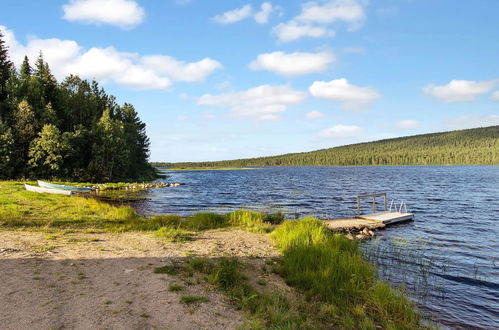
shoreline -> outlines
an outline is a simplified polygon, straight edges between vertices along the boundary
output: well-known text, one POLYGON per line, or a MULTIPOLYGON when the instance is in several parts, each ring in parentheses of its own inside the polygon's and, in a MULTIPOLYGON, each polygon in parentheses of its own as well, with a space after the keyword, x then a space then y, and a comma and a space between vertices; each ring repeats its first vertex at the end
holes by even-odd
POLYGON ((334 234, 319 220, 311 218, 286 222, 283 217, 242 210, 226 214, 200 213, 187 218, 171 215, 141 218, 129 207, 116 207, 91 199, 39 194, 23 191, 20 183, 0 182, 0 229, 5 239, 0 248, 0 262, 17 275, 4 274, 9 284, 0 295, 0 301, 12 306, 9 312, 22 318, 26 325, 33 324, 32 316, 46 323, 48 327, 93 325, 89 315, 109 326, 160 326, 172 321, 180 328, 236 328, 249 324, 258 324, 263 327, 284 325, 289 322, 317 328, 344 327, 349 323, 399 327, 424 328, 414 305, 399 291, 376 279, 373 266, 364 260, 355 240, 351 241, 340 234, 334 234), (331 270, 339 266, 328 262, 319 266, 313 259, 318 252, 334 255, 323 260, 344 260, 338 271, 345 274, 315 283, 312 279, 328 274, 335 276, 331 270), (345 277, 359 276, 358 288, 350 292, 348 281, 343 283, 345 277), (318 274, 310 278, 300 278, 307 273, 299 269, 305 266, 318 274), (281 308, 282 320, 273 319, 272 312, 281 308), (313 243, 304 238, 321 233, 313 243), (176 314, 163 311, 165 302, 176 314), (227 279, 219 279, 220 274, 233 274, 227 279), (56 311, 57 319, 50 317, 50 311, 56 311), (220 312, 211 313, 211 306, 220 312), (130 290, 136 294, 129 297, 130 290))

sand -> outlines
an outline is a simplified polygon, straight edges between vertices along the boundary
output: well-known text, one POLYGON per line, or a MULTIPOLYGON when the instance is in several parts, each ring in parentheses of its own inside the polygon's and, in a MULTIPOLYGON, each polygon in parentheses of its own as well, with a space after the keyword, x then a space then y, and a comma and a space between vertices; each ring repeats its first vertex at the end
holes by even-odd
MULTIPOLYGON (((262 268, 266 259, 279 255, 266 235, 234 229, 200 232, 195 240, 182 243, 165 242, 147 233, 62 233, 50 234, 38 232, 14 231, 0 231, 0 328, 7 329, 236 329, 244 319, 243 312, 235 309, 227 297, 205 282, 179 275, 154 274, 154 268, 177 262, 193 255, 214 258, 222 256, 236 256, 255 269, 262 268), (182 295, 194 295, 207 297, 209 302, 186 305, 179 302, 182 295), (169 292, 168 287, 172 284, 179 284, 185 288, 180 292, 169 292)), ((279 277, 271 273, 254 272, 252 280, 259 278, 287 290, 286 286, 279 277)))

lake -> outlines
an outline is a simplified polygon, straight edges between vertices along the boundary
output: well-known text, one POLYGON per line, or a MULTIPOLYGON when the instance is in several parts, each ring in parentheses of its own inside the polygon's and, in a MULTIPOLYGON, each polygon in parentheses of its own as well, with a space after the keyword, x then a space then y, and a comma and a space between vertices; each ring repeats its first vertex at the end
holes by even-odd
MULTIPOLYGON (((396 285, 404 285, 409 295, 417 301, 423 311, 445 327, 499 329, 499 166, 387 166, 380 167, 273 167, 248 170, 198 171, 167 172, 166 182, 183 182, 185 186, 147 191, 145 199, 134 202, 133 206, 143 215, 171 213, 185 215, 201 211, 224 212, 242 208, 266 211, 279 211, 294 219, 310 215, 325 218, 354 216, 356 211, 356 195, 380 192, 388 192, 388 198, 406 202, 408 211, 415 213, 415 221, 390 227, 381 232, 381 237, 362 244, 368 258, 378 263, 380 276, 396 285)), ((366 200, 364 210, 369 211, 370 203, 366 200)))

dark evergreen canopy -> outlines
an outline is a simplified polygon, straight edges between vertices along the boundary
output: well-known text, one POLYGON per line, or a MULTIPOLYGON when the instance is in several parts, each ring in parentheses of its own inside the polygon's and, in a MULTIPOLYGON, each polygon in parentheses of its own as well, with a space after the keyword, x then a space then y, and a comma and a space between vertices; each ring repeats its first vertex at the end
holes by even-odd
POLYGON ((132 104, 125 103, 122 107, 116 103, 114 96, 108 94, 94 81, 90 82, 73 75, 58 84, 41 52, 33 68, 26 56, 18 73, 9 59, 8 52, 0 31, 0 178, 56 178, 86 181, 140 180, 154 177, 156 171, 148 164, 149 150, 149 141, 146 135, 145 124, 141 122, 132 104))

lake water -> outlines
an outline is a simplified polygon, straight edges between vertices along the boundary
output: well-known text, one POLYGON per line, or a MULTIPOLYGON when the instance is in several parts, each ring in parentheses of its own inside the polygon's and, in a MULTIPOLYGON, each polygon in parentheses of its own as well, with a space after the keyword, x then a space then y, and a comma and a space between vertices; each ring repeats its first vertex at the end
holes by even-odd
MULTIPOLYGON (((499 166, 388 166, 384 167, 298 167, 262 168, 250 170, 202 171, 169 172, 165 181, 186 183, 182 187, 150 190, 144 199, 133 203, 139 212, 146 215, 171 213, 185 215, 201 211, 226 212, 241 208, 269 211, 281 211, 293 219, 309 215, 325 218, 354 216, 356 211, 355 195, 387 191, 389 199, 406 200, 408 210, 416 215, 415 221, 390 227, 381 232, 381 238, 364 244, 365 253, 379 263, 380 276, 395 284, 403 284, 411 297, 416 300, 425 313, 445 327, 499 329, 499 166)), ((367 200, 364 206, 366 213, 371 205, 367 200)))

